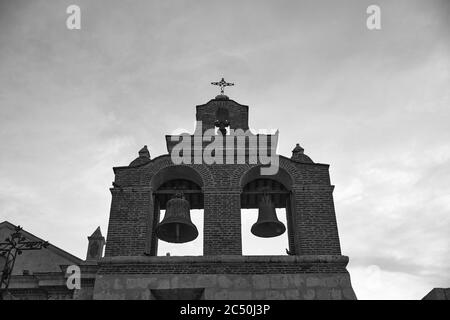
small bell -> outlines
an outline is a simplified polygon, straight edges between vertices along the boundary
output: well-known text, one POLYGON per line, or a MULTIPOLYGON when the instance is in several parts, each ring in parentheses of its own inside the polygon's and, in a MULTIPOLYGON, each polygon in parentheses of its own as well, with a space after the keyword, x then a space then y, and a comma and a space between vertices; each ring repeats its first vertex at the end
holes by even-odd
POLYGON ((255 236, 266 238, 279 236, 285 232, 286 228, 283 223, 279 221, 277 217, 275 208, 271 200, 269 195, 264 194, 259 204, 258 221, 252 226, 251 231, 255 236))

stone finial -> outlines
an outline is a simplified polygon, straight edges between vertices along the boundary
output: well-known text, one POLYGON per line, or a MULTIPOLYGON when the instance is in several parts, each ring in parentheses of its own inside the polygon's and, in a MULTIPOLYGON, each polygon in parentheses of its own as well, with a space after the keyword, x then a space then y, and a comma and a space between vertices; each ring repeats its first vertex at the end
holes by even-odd
POLYGON ((88 242, 89 240, 86 260, 89 261, 93 261, 101 259, 103 254, 103 249, 105 245, 105 239, 102 234, 101 231, 100 227, 98 227, 91 236, 88 237, 88 242))
POLYGON ((139 154, 139 157, 144 157, 150 159, 150 155, 149 151, 147 147, 147 145, 143 145, 145 146, 140 150, 138 154, 139 154))
POLYGON ((137 166, 148 163, 151 159, 149 150, 148 149, 146 144, 138 153, 139 155, 136 159, 131 162, 129 166, 137 166))
POLYGON ((301 154, 304 154, 304 148, 301 147, 299 143, 297 143, 295 148, 292 150, 293 156, 301 154))
POLYGON ((308 156, 304 154, 304 148, 301 147, 299 143, 297 143, 295 147, 292 151, 292 154, 291 159, 297 162, 306 163, 313 163, 313 162, 308 156))

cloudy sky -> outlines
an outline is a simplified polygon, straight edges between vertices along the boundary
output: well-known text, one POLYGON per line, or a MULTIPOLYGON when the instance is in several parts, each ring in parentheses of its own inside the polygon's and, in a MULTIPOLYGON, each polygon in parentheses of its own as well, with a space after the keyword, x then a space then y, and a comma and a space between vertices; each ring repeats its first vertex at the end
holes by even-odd
POLYGON ((163 1, 91 1, 79 0, 46 1, 0 0, 0 219, 24 226, 29 231, 84 259, 89 234, 99 225, 106 234, 111 196, 109 190, 113 178, 112 166, 128 165, 145 143, 153 156, 166 153, 164 135, 178 128, 193 129, 196 104, 205 103, 218 93, 209 83, 223 77, 237 84, 226 93, 238 102, 250 105, 250 127, 280 130, 279 153, 287 156, 298 141, 315 162, 329 163, 342 248, 350 258, 349 269, 357 296, 361 299, 419 299, 434 287, 450 287, 450 90, 450 1, 360 1, 260 1, 167 0, 163 1), (381 6, 381 30, 371 31, 366 28, 367 8, 371 3, 381 6), (81 30, 67 30, 66 9, 72 3, 81 7, 81 30))

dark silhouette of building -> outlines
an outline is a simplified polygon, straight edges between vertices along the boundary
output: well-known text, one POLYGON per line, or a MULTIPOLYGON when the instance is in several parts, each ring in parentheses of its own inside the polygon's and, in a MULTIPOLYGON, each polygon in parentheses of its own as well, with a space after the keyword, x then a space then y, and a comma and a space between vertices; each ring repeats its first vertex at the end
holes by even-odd
POLYGON ((433 288, 429 293, 422 298, 422 300, 450 300, 450 288, 433 288))

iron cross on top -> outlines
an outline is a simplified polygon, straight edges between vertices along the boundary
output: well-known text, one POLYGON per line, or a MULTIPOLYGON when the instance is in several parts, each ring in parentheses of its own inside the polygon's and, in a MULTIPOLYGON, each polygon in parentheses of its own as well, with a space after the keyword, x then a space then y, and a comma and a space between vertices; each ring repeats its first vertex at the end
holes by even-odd
POLYGON ((220 87, 221 91, 221 95, 224 95, 224 88, 228 86, 234 86, 234 83, 229 83, 224 80, 224 78, 222 78, 221 81, 217 82, 211 82, 212 85, 215 85, 220 87))

